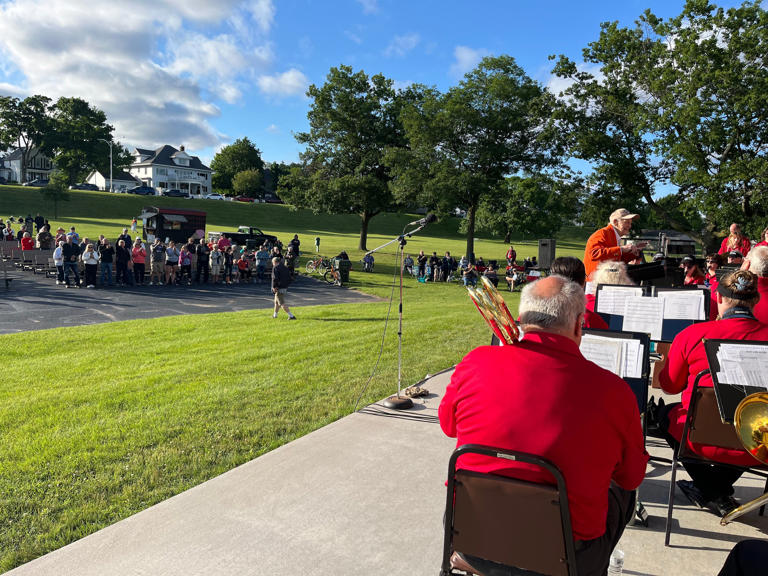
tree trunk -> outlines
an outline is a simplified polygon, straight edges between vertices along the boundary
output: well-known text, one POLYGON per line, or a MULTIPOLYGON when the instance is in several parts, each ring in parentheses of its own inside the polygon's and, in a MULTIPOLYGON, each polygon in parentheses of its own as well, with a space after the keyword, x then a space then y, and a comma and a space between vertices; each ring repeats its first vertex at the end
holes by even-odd
POLYGON ((658 215, 673 229, 679 232, 682 232, 688 235, 695 241, 704 247, 706 244, 706 238, 702 235, 696 232, 689 230, 689 227, 685 223, 681 222, 674 218, 661 206, 654 201, 649 187, 643 185, 642 190, 642 194, 651 209, 658 215))
POLYGON ((361 216, 361 227, 358 250, 367 251, 367 238, 369 222, 372 217, 372 215, 367 212, 363 212, 360 216, 361 216))
POLYGON ((511 228, 507 227, 503 241, 504 244, 509 244, 511 240, 511 228))
POLYGON ((27 171, 27 167, 28 155, 29 149, 25 147, 21 147, 21 153, 20 172, 19 176, 20 182, 19 180, 18 184, 22 184, 27 181, 26 177, 27 171))
POLYGON ((466 255, 470 262, 474 263, 475 258, 474 253, 474 238, 477 203, 476 201, 471 203, 468 207, 466 218, 467 218, 467 230, 466 251, 466 255))

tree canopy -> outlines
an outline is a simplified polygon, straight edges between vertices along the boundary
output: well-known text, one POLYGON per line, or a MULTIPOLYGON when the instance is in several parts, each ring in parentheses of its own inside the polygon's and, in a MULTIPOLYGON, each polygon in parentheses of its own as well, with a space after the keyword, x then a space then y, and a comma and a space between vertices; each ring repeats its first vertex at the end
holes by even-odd
POLYGON ((262 175, 257 169, 242 170, 235 175, 232 181, 232 189, 235 194, 248 197, 255 198, 258 194, 262 187, 262 175))
POLYGON ((211 163, 211 168, 213 172, 212 184, 214 188, 220 189, 226 192, 233 190, 233 179, 237 173, 248 170, 256 170, 263 176, 264 163, 261 157, 261 153, 248 138, 244 137, 237 140, 231 144, 224 147, 216 153, 211 163))
POLYGON ((30 153, 34 147, 40 147, 43 138, 52 129, 48 113, 51 100, 45 96, 35 95, 21 100, 17 98, 6 96, 0 96, 0 150, 18 147, 21 153, 21 169, 20 178, 22 182, 26 181, 26 171, 30 153))
POLYGON ((423 89, 421 98, 412 99, 403 114, 403 121, 408 138, 409 151, 393 151, 387 156, 396 176, 392 186, 401 202, 414 201, 445 214, 459 208, 466 210, 467 255, 473 254, 477 213, 482 200, 495 194, 507 176, 523 171, 533 171, 542 167, 556 165, 559 161, 556 133, 549 124, 554 99, 542 86, 527 76, 511 56, 487 57, 455 87, 443 94, 434 89, 423 89))

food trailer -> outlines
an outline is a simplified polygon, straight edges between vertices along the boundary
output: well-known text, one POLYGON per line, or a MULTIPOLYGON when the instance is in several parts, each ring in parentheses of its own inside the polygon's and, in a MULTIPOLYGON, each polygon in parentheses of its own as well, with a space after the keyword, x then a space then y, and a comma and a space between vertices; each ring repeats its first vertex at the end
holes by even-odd
POLYGON ((206 212, 196 210, 169 208, 160 208, 149 206, 144 208, 139 217, 143 223, 143 238, 151 244, 157 236, 164 242, 171 240, 184 243, 191 237, 205 238, 206 212))

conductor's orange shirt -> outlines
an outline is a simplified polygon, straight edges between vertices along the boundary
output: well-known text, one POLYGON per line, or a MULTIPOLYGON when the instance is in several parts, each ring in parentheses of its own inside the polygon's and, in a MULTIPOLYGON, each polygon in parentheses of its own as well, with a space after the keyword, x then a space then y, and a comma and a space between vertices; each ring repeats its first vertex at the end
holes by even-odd
POLYGON ((623 261, 628 262, 635 258, 631 253, 622 254, 613 226, 609 225, 594 232, 589 238, 586 245, 584 257, 584 263, 586 275, 588 279, 602 261, 623 261))

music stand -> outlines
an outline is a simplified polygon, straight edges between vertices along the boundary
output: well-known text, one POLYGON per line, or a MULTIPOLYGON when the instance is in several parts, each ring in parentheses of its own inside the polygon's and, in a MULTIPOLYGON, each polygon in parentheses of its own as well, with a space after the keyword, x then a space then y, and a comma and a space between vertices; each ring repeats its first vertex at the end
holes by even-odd
MULTIPOLYGON (((712 379, 721 419, 725 423, 733 424, 736 409, 741 401, 751 394, 768 390, 768 372, 756 372, 752 369, 749 375, 745 377, 745 382, 728 381, 737 376, 727 365, 724 370, 720 360, 727 360, 721 352, 721 348, 727 346, 734 354, 734 358, 739 357, 739 349, 747 353, 749 358, 746 362, 763 358, 765 363, 768 363, 768 342, 718 339, 704 339, 703 341, 712 379)), ((745 362, 743 355, 741 360, 736 359, 730 360, 744 366, 745 362)), ((758 367, 757 363, 750 367, 758 367)))

